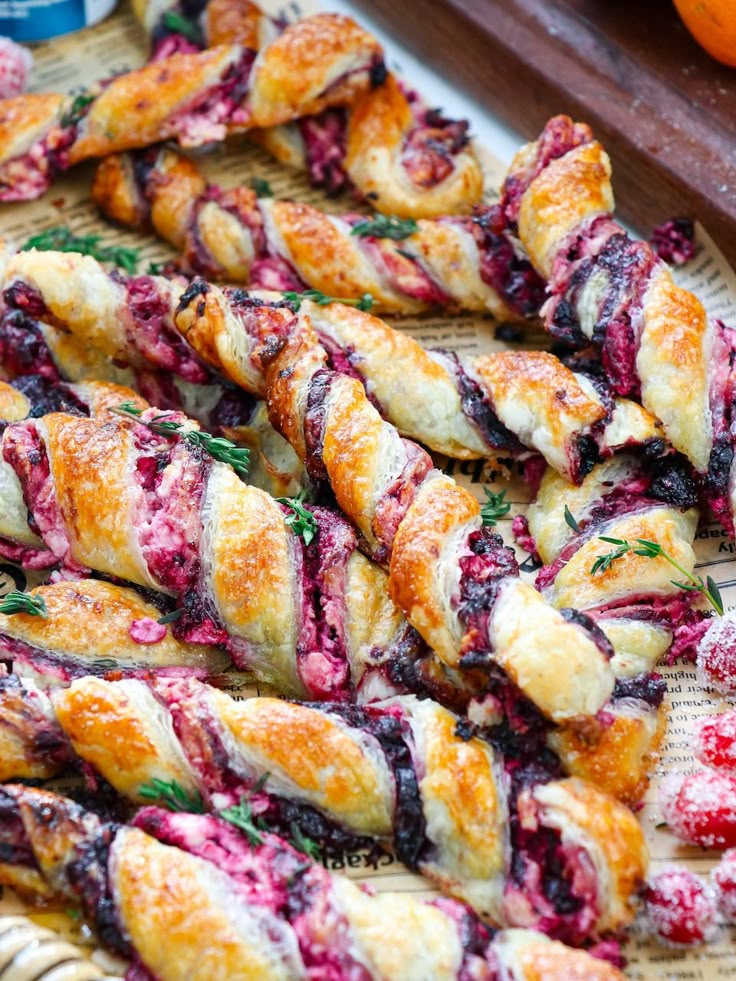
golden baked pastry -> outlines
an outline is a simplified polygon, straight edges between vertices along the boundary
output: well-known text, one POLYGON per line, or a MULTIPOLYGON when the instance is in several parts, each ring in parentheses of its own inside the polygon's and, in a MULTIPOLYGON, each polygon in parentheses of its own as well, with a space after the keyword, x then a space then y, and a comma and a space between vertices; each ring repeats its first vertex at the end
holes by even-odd
POLYGON ((2 810, 13 822, 11 836, 18 846, 11 859, 0 864, 0 883, 24 882, 27 892, 79 901, 106 947, 136 960, 162 981, 278 981, 305 978, 324 966, 340 977, 357 976, 378 981, 407 981, 418 976, 446 981, 468 977, 499 981, 622 981, 623 975, 608 963, 530 930, 489 931, 463 904, 447 899, 431 902, 389 892, 371 895, 349 880, 329 872, 273 834, 262 834, 256 843, 218 817, 145 809, 131 825, 107 825, 65 797, 10 784, 0 790, 2 810), (53 820, 54 836, 44 834, 41 815, 53 820), (49 856, 49 838, 53 838, 56 854, 49 856))

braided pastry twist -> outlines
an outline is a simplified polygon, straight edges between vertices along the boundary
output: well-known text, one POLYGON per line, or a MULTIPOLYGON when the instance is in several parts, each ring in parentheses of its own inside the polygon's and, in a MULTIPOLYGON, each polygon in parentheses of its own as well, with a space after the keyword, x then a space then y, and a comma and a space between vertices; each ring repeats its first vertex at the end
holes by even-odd
POLYGON ((184 266, 190 271, 276 290, 301 290, 307 285, 331 296, 348 298, 370 293, 378 310, 397 313, 414 313, 437 307, 488 312, 501 319, 522 321, 536 316, 543 297, 543 286, 526 259, 518 257, 510 240, 487 224, 488 208, 472 217, 444 217, 419 221, 416 231, 399 240, 354 234, 366 220, 363 214, 329 215, 307 204, 259 198, 247 187, 225 191, 208 184, 193 162, 168 149, 152 151, 141 159, 127 155, 110 157, 99 166, 93 186, 93 199, 107 216, 127 226, 144 227, 151 223, 156 232, 184 253, 184 266))
POLYGON ((23 95, 0 102, 0 201, 30 200, 41 195, 59 173, 83 160, 175 138, 182 146, 198 146, 253 127, 277 125, 295 117, 352 101, 362 90, 386 77, 380 47, 374 38, 349 19, 335 14, 318 14, 291 25, 258 54, 237 44, 225 44, 200 52, 175 54, 102 83, 76 99, 55 94, 23 95))
MULTIPOLYGON (((11 257, 0 280, 6 304, 72 333, 85 346, 101 350, 117 363, 169 371, 199 384, 211 381, 213 371, 261 398, 266 390, 263 371, 254 353, 267 335, 314 337, 313 326, 322 345, 316 354, 323 362, 362 380, 374 404, 401 432, 448 456, 459 458, 527 459, 533 451, 574 481, 581 480, 599 456, 605 456, 622 446, 643 444, 653 453, 664 449, 652 417, 630 401, 610 399, 603 386, 572 372, 546 352, 501 352, 464 360, 447 351, 425 352, 413 339, 367 314, 341 304, 287 303, 279 296, 258 296, 196 284, 184 293, 179 282, 143 275, 123 281, 105 272, 92 258, 63 253, 30 251, 11 257)), ((20 333, 12 339, 13 348, 22 345, 20 333)))
MULTIPOLYGON (((466 212, 482 198, 483 173, 468 140, 468 123, 445 118, 441 111, 429 109, 415 92, 408 90, 390 73, 384 84, 359 96, 348 110, 336 108, 283 125, 251 131, 250 137, 265 146, 281 162, 308 172, 312 184, 334 195, 350 187, 380 212, 421 219, 466 212)), ((152 40, 154 61, 172 52, 227 43, 257 50, 269 44, 287 25, 269 17, 255 4, 229 0, 208 0, 197 18, 183 17, 180 4, 134 3, 134 11, 152 40)))
POLYGON ((105 945, 132 957, 163 981, 198 979, 210 981, 283 981, 313 977, 316 972, 380 981, 406 981, 417 976, 449 981, 471 977, 486 981, 574 981, 616 981, 623 976, 608 963, 527 930, 490 931, 463 905, 447 899, 424 903, 410 896, 388 893, 371 896, 343 877, 328 873, 275 835, 263 835, 260 844, 252 844, 227 822, 208 815, 166 813, 154 807, 141 811, 133 825, 107 825, 66 798, 11 784, 0 790, 0 807, 12 824, 5 836, 14 844, 13 859, 0 865, 0 880, 43 893, 79 899, 105 945))
POLYGON ((87 677, 50 696, 58 722, 78 755, 125 796, 142 803, 156 781, 178 783, 188 795, 201 793, 209 807, 219 808, 256 787, 250 798, 252 811, 271 828, 288 833, 293 824, 330 850, 365 846, 386 841, 409 868, 421 871, 447 894, 465 901, 483 918, 495 924, 531 926, 574 945, 620 929, 633 918, 635 893, 645 878, 647 859, 642 831, 629 809, 580 780, 558 780, 558 773, 534 750, 506 760, 491 745, 465 731, 456 716, 433 702, 405 696, 360 709, 333 705, 303 706, 265 697, 235 701, 223 692, 195 681, 111 682, 87 677), (597 871, 593 882, 580 883, 574 872, 580 862, 597 871))
POLYGON ((613 201, 610 159, 585 124, 573 124, 568 117, 557 117, 548 123, 539 141, 524 148, 514 160, 506 183, 503 207, 507 222, 517 225, 519 235, 537 270, 549 280, 550 297, 542 313, 549 332, 577 348, 592 344, 598 351, 603 371, 619 394, 636 396, 661 421, 668 441, 690 460, 703 485, 707 499, 719 520, 733 534, 734 443, 732 409, 733 336, 722 324, 710 320, 697 297, 674 283, 670 270, 645 242, 632 239, 611 216, 613 201))

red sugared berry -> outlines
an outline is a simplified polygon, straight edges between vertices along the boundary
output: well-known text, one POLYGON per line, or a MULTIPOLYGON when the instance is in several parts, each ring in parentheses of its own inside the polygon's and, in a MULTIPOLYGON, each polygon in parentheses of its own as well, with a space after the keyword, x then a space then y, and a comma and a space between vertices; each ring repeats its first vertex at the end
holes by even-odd
POLYGON ((674 774, 664 781, 661 788, 661 799, 665 819, 673 832, 684 841, 710 848, 724 848, 736 846, 736 779, 724 773, 708 769, 703 769, 687 776, 674 774))
POLYGON ((0 99, 12 98, 20 94, 25 90, 32 65, 32 57, 30 51, 6 37, 0 37, 0 99))
POLYGON ((719 769, 736 770, 736 709, 727 712, 707 717, 700 724, 696 731, 694 752, 697 759, 704 764, 719 769))
POLYGON ((712 936, 716 928, 716 908, 714 899, 699 877, 688 870, 671 867, 665 869, 649 880, 645 894, 646 910, 651 929, 659 939, 667 943, 680 946, 691 946, 703 943, 712 936))
POLYGON ((723 693, 736 692, 736 619, 730 614, 723 617, 716 617, 698 644, 696 660, 697 676, 698 681, 704 688, 712 688, 723 693))
POLYGON ((728 922, 736 922, 736 849, 730 849, 722 855, 720 863, 712 872, 712 878, 715 889, 718 908, 728 922))

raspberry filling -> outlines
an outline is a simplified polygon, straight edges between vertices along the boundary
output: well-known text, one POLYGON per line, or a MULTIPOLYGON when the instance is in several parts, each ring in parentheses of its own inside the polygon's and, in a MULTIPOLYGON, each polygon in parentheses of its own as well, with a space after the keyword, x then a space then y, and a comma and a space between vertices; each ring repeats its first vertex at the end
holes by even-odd
MULTIPOLYGON (((347 656, 346 614, 345 593, 347 585, 347 565, 350 557, 357 546, 357 538, 350 525, 334 513, 322 508, 307 508, 314 516, 318 525, 318 531, 314 539, 307 545, 300 539, 295 544, 298 549, 298 566, 302 584, 302 599, 297 647, 297 669, 300 679, 311 696, 318 699, 349 697, 350 674, 347 656)), ((285 515, 292 512, 287 506, 281 505, 285 515)))
POLYGON ((163 293, 155 277, 145 275, 121 279, 114 274, 124 285, 127 295, 127 305, 133 325, 128 339, 132 346, 142 354, 147 361, 157 367, 174 373, 191 382, 200 384, 209 380, 210 372, 198 359, 180 335, 171 325, 171 308, 167 294, 163 293))
POLYGON ((228 127, 248 124, 248 111, 241 106, 250 86, 250 76, 256 53, 243 47, 241 56, 235 64, 229 66, 220 82, 202 92, 184 109, 169 120, 166 131, 185 147, 194 147, 213 142, 221 142, 227 135, 228 127))
POLYGON ((318 115, 303 118, 297 122, 302 139, 311 186, 324 188, 327 194, 331 196, 337 195, 350 186, 350 180, 344 169, 344 161, 346 153, 346 128, 347 122, 345 110, 341 108, 327 110, 318 115))
POLYGON ((65 128, 55 125, 42 139, 38 141, 24 154, 9 160, 0 167, 0 202, 10 202, 34 200, 42 195, 49 187, 57 175, 68 168, 69 150, 76 137, 76 126, 65 128))
POLYGON ((29 512, 29 526, 41 536, 51 552, 70 569, 77 571, 87 571, 72 558, 70 541, 56 495, 45 446, 41 437, 33 423, 19 423, 8 427, 3 437, 3 458, 13 468, 20 482, 25 502, 29 512))
MULTIPOLYGON (((445 117, 440 109, 426 109, 420 106, 416 116, 415 124, 406 137, 401 158, 401 163, 412 183, 423 189, 431 189, 446 180, 454 171, 454 156, 461 152, 469 143, 469 123, 465 120, 453 120, 445 117)), ((408 92, 409 101, 416 104, 417 98, 408 92)))
POLYGON ((503 187, 502 208, 504 219, 512 230, 516 226, 522 197, 535 178, 555 160, 560 158, 572 150, 593 140, 593 135, 587 124, 574 124, 569 117, 557 116, 550 120, 546 125, 536 144, 533 158, 508 176, 503 187))
POLYGON ((462 556, 459 563, 461 572, 458 596, 452 598, 464 633, 461 666, 468 668, 481 667, 487 668, 492 663, 491 621, 495 604, 505 580, 510 577, 517 577, 519 573, 518 565, 512 549, 505 546, 501 537, 484 527, 471 533, 467 542, 468 553, 462 556))
POLYGON ((329 480, 322 456, 324 442, 327 413, 326 403, 333 383, 338 375, 327 369, 320 369, 312 377, 309 387, 303 427, 306 449, 305 467, 311 479, 316 482, 325 483, 329 480))
POLYGON ((388 562, 394 539, 400 525, 413 501, 417 490, 433 467, 433 463, 429 455, 416 444, 402 439, 402 443, 406 452, 406 461, 401 471, 385 487, 376 505, 373 523, 373 530, 378 543, 373 558, 379 562, 388 562))
POLYGON ((526 258, 518 255, 511 241, 504 232, 502 222, 499 228, 499 213, 497 207, 485 208, 477 208, 470 227, 480 256, 480 274, 483 281, 495 291, 512 311, 526 319, 536 318, 544 301, 546 284, 526 258))

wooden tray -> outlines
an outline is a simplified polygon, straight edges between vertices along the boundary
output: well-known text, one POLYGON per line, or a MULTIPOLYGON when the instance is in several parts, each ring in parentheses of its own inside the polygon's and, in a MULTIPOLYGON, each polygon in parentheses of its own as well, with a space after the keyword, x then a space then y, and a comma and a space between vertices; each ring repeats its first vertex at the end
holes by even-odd
POLYGON ((469 90, 493 112, 528 137, 535 137, 549 116, 563 112, 590 123, 610 153, 614 164, 614 186, 620 213, 646 237, 657 223, 679 214, 698 218, 736 266, 736 70, 720 65, 704 53, 688 35, 669 0, 408 0, 357 0, 365 10, 409 48, 439 68, 448 80, 469 90))

